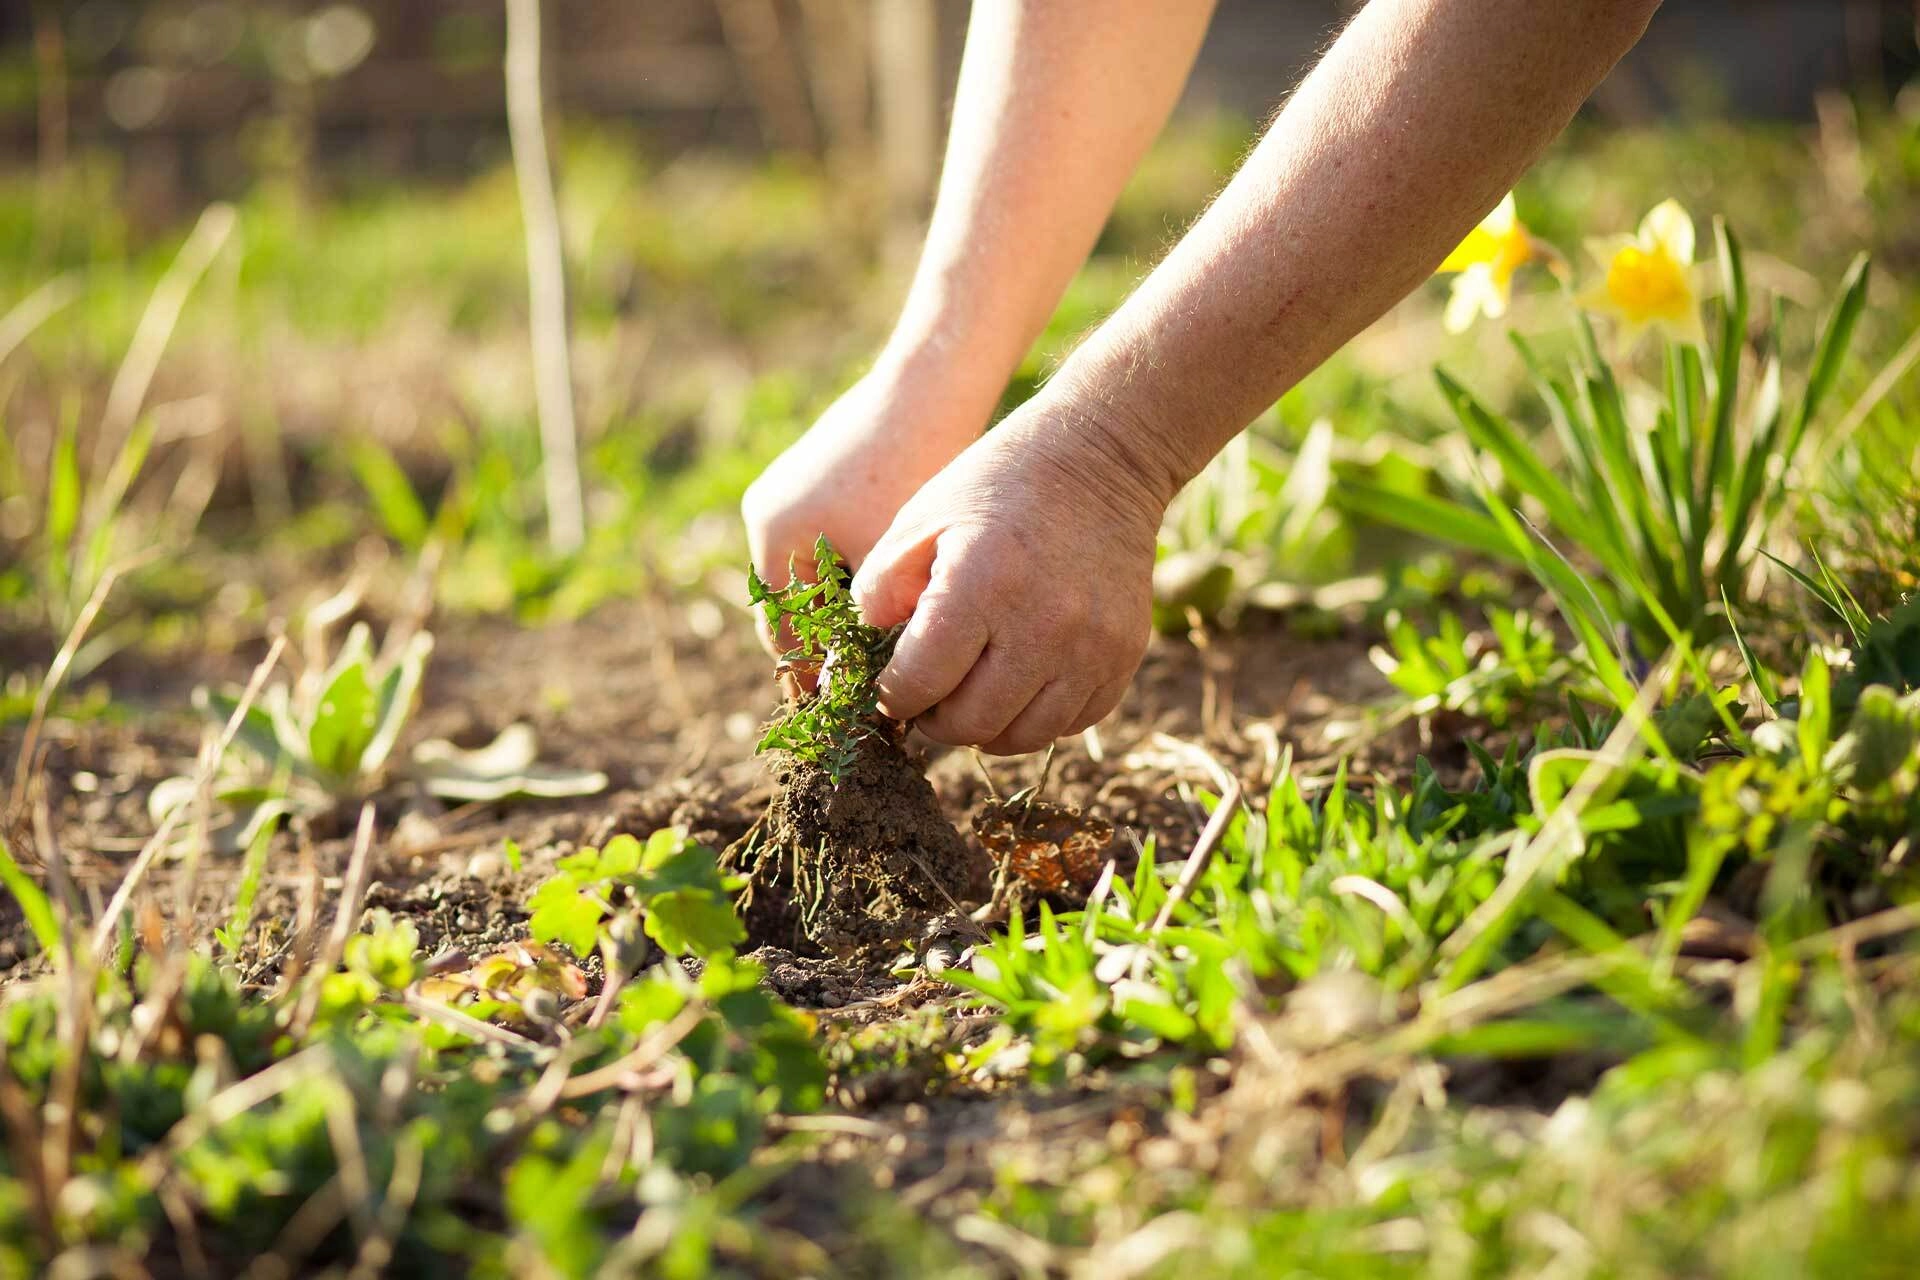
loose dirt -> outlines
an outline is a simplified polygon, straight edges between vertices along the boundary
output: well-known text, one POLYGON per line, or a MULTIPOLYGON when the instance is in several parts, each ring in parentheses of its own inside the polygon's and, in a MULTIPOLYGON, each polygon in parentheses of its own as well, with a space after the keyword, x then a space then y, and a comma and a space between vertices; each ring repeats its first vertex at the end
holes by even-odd
MULTIPOLYGON (((755 760, 752 746, 779 696, 744 609, 729 615, 709 601, 683 606, 657 600, 611 606, 582 621, 529 629, 504 620, 434 620, 437 646, 408 742, 435 735, 478 744, 518 719, 536 726, 543 761, 607 771, 613 788, 600 798, 444 809, 396 787, 379 797, 374 903, 415 920, 428 947, 482 950, 525 933, 525 900, 559 857, 626 831, 643 836, 671 824, 757 873, 761 885, 745 906, 754 941, 806 960, 881 954, 924 922, 987 899, 991 862, 973 839, 962 836, 990 796, 988 781, 971 755, 909 739, 898 749, 875 742, 837 792, 812 767, 755 760), (509 838, 525 852, 522 871, 509 872, 501 850, 509 838), (801 849, 815 857, 797 881, 791 859, 801 849)), ((1235 773, 1256 796, 1270 781, 1282 749, 1310 767, 1338 751, 1328 727, 1387 688, 1364 656, 1372 636, 1357 625, 1336 636, 1299 637, 1278 618, 1255 616, 1203 646, 1158 636, 1126 701, 1090 734, 1059 743, 1045 797, 1112 822, 1123 873, 1143 847, 1162 857, 1183 857, 1205 817, 1196 793, 1235 773)), ((185 696, 195 683, 238 686, 264 651, 264 636, 225 651, 115 657, 95 677, 129 713, 86 722, 51 722, 41 741, 50 821, 82 902, 103 903, 150 831, 144 796, 162 777, 190 770, 202 729, 185 696)), ((351 843, 338 833, 286 831, 277 839, 258 906, 259 920, 290 920, 308 894, 325 921, 351 843)), ((1465 761, 1453 744, 1423 744, 1409 725, 1362 748, 1353 775, 1402 770, 1423 750, 1445 774, 1465 761)), ((185 932, 197 938, 227 918, 237 868, 225 859, 202 859, 185 932)), ((17 909, 0 894, 0 982, 26 951, 17 909)), ((985 762, 1000 795, 1039 781, 1040 757, 985 762)), ((15 852, 31 867, 38 861, 30 810, 4 816, 15 852)), ((0 649, 29 669, 51 657, 39 639, 0 635, 0 649)), ((177 868, 158 864, 148 882, 157 903, 175 902, 177 868)), ((0 761, 11 763, 22 743, 19 726, 0 729, 0 761)), ((270 978, 272 963, 242 966, 270 978)))

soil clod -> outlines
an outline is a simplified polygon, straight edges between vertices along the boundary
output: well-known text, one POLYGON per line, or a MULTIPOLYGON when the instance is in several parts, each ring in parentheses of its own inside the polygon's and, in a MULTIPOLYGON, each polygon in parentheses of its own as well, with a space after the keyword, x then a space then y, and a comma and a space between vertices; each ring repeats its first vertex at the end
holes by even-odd
POLYGON ((752 940, 800 951, 873 961, 916 936, 928 920, 956 911, 975 880, 979 856, 945 818, 919 761, 906 754, 890 734, 874 733, 861 738, 853 765, 836 784, 824 767, 783 754, 773 756, 777 791, 761 826, 727 849, 722 864, 751 878, 742 906, 752 940))

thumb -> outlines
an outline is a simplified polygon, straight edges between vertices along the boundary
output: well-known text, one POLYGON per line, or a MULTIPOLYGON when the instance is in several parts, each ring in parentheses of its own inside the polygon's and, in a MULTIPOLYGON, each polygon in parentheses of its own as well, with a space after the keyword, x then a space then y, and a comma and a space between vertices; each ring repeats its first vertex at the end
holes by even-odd
POLYGON ((904 623, 910 618, 930 582, 937 541, 936 535, 930 531, 897 540, 890 531, 874 548, 855 575, 849 589, 866 625, 886 629, 904 623))

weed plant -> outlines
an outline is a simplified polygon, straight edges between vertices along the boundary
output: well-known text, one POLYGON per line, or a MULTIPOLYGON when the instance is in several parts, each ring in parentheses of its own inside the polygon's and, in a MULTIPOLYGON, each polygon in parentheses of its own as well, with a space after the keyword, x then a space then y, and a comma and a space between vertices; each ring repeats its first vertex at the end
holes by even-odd
POLYGON ((792 572, 787 586, 773 589, 749 569, 749 597, 762 611, 774 635, 790 636, 793 643, 780 659, 782 672, 805 676, 815 683, 814 691, 788 706, 760 740, 758 751, 779 750, 824 769, 837 783, 854 764, 860 741, 879 732, 878 691, 875 682, 890 656, 899 630, 883 631, 863 623, 849 591, 850 572, 824 536, 816 543, 814 577, 811 582, 792 572))

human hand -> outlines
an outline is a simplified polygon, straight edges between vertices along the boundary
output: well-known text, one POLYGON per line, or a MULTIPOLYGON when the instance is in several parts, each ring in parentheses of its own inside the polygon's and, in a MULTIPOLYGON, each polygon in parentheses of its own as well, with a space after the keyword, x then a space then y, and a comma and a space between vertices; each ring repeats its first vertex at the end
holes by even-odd
MULTIPOLYGON (((761 577, 776 587, 787 583, 790 566, 810 579, 814 544, 823 533, 850 565, 858 566, 908 499, 982 431, 993 409, 992 394, 958 394, 939 377, 885 366, 869 373, 834 402, 806 433, 770 464, 748 489, 741 504, 752 562, 761 577)), ((770 649, 778 649, 761 620, 761 637, 770 649)))
POLYGON ((1150 629, 1151 579, 1158 528, 1173 493, 1141 460, 1139 439, 1118 429, 1109 411, 1088 411, 1063 397, 1038 398, 968 448, 905 504, 855 575, 852 592, 869 625, 907 624, 878 683, 881 710, 898 720, 912 719, 933 740, 1009 755, 1030 752, 1096 722, 1117 704, 1144 654, 1150 629))

